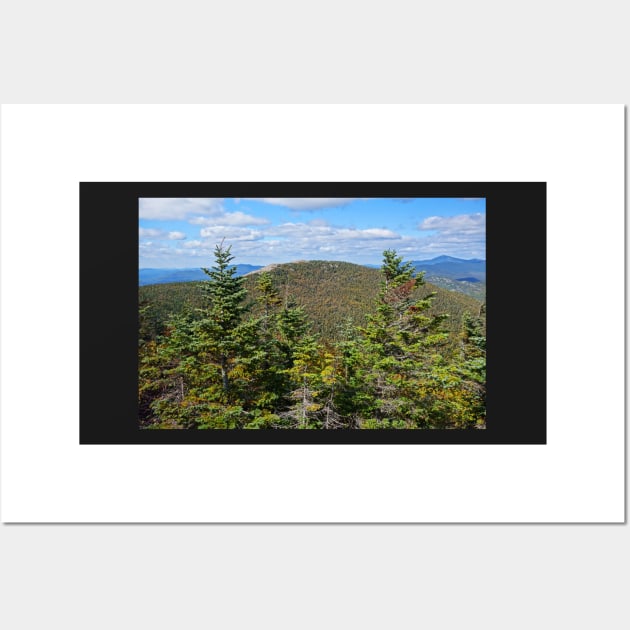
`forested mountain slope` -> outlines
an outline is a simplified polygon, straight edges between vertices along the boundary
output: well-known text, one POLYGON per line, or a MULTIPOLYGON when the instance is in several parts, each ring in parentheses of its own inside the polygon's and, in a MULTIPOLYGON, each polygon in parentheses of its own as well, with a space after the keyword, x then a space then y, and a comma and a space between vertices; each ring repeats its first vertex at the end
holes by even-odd
POLYGON ((423 286, 411 263, 407 263, 393 250, 383 251, 383 264, 379 271, 343 262, 313 261, 275 265, 242 278, 237 276, 230 249, 222 243, 215 248, 215 264, 209 271, 208 282, 141 287, 139 310, 139 424, 145 429, 485 429, 485 310, 481 302, 454 293, 423 286))
MULTIPOLYGON (((318 333, 326 340, 338 339, 340 328, 350 319, 356 325, 365 325, 366 315, 373 310, 382 278, 381 271, 350 263, 334 261, 298 261, 290 263, 273 265, 263 268, 269 272, 283 301, 293 300, 298 306, 302 306, 313 326, 313 332, 318 333)), ((202 293, 197 282, 141 286, 139 290, 140 305, 150 305, 146 316, 152 321, 152 333, 160 332, 162 325, 170 314, 178 314, 187 307, 193 309, 202 307, 202 293)), ((432 315, 446 313, 450 316, 444 327, 451 332, 460 332, 462 317, 465 312, 477 317, 483 310, 482 302, 458 292, 446 290, 427 282, 416 289, 414 298, 422 299, 432 292, 436 294, 428 313, 432 315)), ((259 293, 256 284, 260 269, 246 275, 244 285, 247 291, 245 303, 254 315, 259 309, 258 303, 259 293)))

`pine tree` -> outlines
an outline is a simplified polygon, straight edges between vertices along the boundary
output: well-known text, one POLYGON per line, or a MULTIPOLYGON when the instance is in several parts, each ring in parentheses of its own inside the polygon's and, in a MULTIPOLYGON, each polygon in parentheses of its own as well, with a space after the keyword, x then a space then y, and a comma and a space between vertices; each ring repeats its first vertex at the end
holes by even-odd
POLYGON ((202 289, 206 304, 203 310, 203 318, 199 323, 199 330, 204 335, 206 344, 206 351, 211 359, 219 365, 220 369, 222 386, 225 397, 229 396, 230 383, 229 376, 235 356, 238 351, 235 333, 239 325, 244 309, 242 304, 246 291, 243 287, 243 278, 236 276, 236 267, 229 264, 233 259, 231 252, 231 245, 225 248, 222 242, 215 247, 215 264, 211 269, 201 268, 210 278, 202 283, 202 289))
POLYGON ((258 321, 259 337, 259 352, 262 358, 261 362, 260 369, 264 371, 269 371, 279 359, 278 338, 277 340, 278 333, 277 308, 281 303, 281 299, 278 292, 273 283, 271 275, 267 272, 261 272, 257 280, 257 288, 259 292, 258 302, 262 307, 262 314, 258 321))
POLYGON ((383 262, 381 268, 381 272, 383 276, 382 286, 381 290, 383 295, 391 288, 398 287, 414 279, 415 271, 413 264, 410 262, 403 263, 403 257, 397 255, 395 250, 388 249, 383 252, 383 262))
POLYGON ((287 377, 284 371, 284 355, 281 343, 278 319, 281 300, 278 292, 273 283, 271 276, 268 272, 261 272, 258 277, 256 286, 259 294, 257 300, 261 307, 261 314, 258 318, 251 317, 240 325, 237 331, 240 347, 240 356, 237 361, 238 365, 244 368, 243 377, 240 389, 241 396, 248 406, 254 409, 270 413, 281 403, 286 393, 286 385, 287 377))
POLYGON ((146 425, 151 425, 155 428, 190 428, 196 425, 196 415, 191 401, 195 399, 195 392, 205 384, 206 378, 204 367, 198 359, 194 319, 191 313, 187 312, 170 318, 166 323, 166 328, 163 335, 159 336, 156 342, 147 342, 141 349, 139 371, 139 397, 141 421, 146 425))
POLYGON ((419 396, 420 384, 431 370, 432 358, 447 337, 441 328, 445 315, 429 316, 425 312, 430 308, 433 294, 419 300, 414 297, 415 288, 424 283, 423 274, 416 276, 415 270, 410 262, 403 263, 403 259, 393 250, 384 250, 381 271, 383 277, 374 315, 369 316, 367 325, 361 331, 360 350, 351 353, 355 358, 353 369, 357 400, 361 401, 363 424, 366 428, 416 428, 432 426, 430 411, 419 396))
POLYGON ((462 359, 457 371, 462 379, 462 388, 466 394, 467 400, 468 420, 467 425, 476 428, 485 428, 486 402, 486 338, 481 317, 475 317, 465 312, 463 320, 462 347, 462 359))
POLYGON ((257 300, 263 307, 263 315, 266 319, 270 318, 275 308, 282 302, 278 291, 274 285, 271 274, 267 271, 261 271, 258 275, 256 286, 260 294, 257 300))
MULTIPOLYGON (((154 414, 154 425, 187 428, 237 428, 243 425, 247 418, 236 392, 232 392, 232 373, 243 350, 242 316, 244 309, 242 303, 245 293, 241 278, 235 276, 236 268, 230 264, 233 258, 229 247, 225 248, 223 242, 215 247, 215 265, 210 269, 203 268, 209 279, 201 283, 200 288, 203 298, 203 307, 170 319, 164 335, 160 337, 155 356, 151 361, 145 361, 144 372, 153 374, 161 389, 160 395, 150 404, 154 414)), ((156 389, 145 386, 144 390, 154 394, 156 389)))
POLYGON ((306 429, 319 427, 316 414, 321 408, 319 402, 315 400, 319 393, 317 389, 319 369, 319 349, 315 335, 307 335, 294 347, 291 367, 287 370, 294 388, 290 395, 294 402, 282 415, 283 418, 287 419, 294 428, 306 429))

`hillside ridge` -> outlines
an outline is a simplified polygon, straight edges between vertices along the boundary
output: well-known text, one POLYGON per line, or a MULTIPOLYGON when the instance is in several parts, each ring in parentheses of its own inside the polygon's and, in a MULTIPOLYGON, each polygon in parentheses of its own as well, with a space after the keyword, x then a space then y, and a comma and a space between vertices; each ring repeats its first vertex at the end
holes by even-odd
MULTIPOLYGON (((285 304, 290 302, 302 307, 313 324, 313 331, 332 341, 338 337, 341 327, 348 321, 361 326, 366 323, 368 313, 373 312, 381 283, 382 276, 380 270, 349 262, 348 261, 298 261, 269 265, 244 275, 244 285, 247 291, 245 302, 249 311, 255 316, 259 310, 257 282, 258 273, 268 271, 272 277, 274 285, 285 304)), ((187 307, 193 309, 203 306, 199 282, 187 282, 142 286, 139 293, 141 304, 151 304, 157 327, 163 325, 169 314, 179 313, 187 307)), ((447 328, 452 332, 459 332, 464 311, 476 316, 483 310, 481 301, 464 294, 445 289, 426 281, 415 289, 415 299, 422 299, 435 292, 431 314, 448 313, 447 328)))

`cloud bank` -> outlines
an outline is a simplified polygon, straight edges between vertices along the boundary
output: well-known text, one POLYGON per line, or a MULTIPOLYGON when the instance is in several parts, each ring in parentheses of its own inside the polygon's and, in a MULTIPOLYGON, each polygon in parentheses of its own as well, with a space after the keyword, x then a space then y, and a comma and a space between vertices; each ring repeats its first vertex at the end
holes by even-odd
MULTIPOLYGON (((234 210, 234 203, 241 203, 247 199, 230 201, 217 198, 145 198, 140 200, 140 218, 146 221, 156 221, 139 227, 141 264, 178 267, 207 265, 212 262, 215 246, 223 240, 230 246, 237 262, 264 264, 302 259, 343 260, 360 263, 379 263, 384 249, 395 249, 408 260, 420 260, 443 254, 466 258, 485 258, 486 215, 481 212, 448 216, 436 213, 421 220, 406 210, 398 211, 391 207, 381 214, 373 213, 374 221, 359 220, 356 212, 363 213, 363 205, 354 207, 354 219, 360 226, 353 225, 350 210, 306 220, 291 220, 286 210, 309 213, 350 204, 358 198, 267 198, 254 200, 273 206, 265 211, 251 203, 242 210, 234 210), (334 222, 325 220, 324 216, 334 216, 334 222)), ((409 199, 395 199, 399 208, 409 199)))
POLYGON ((360 198, 245 198, 249 200, 261 202, 273 205, 285 207, 295 211, 305 211, 310 212, 325 209, 346 206, 360 198))

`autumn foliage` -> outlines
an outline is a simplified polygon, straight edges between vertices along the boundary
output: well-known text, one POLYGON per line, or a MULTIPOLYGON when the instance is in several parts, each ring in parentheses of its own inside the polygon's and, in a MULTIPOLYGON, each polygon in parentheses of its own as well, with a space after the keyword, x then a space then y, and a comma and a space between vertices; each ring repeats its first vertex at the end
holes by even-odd
MULTIPOLYGON (((287 283, 280 290, 269 271, 256 272, 255 290, 247 292, 244 278, 236 276, 230 247, 216 246, 214 266, 204 270, 208 279, 200 285, 197 305, 179 312, 157 331, 149 303, 140 308, 139 361, 139 418, 141 427, 151 429, 433 429, 485 429, 485 324, 482 311, 464 313, 454 327, 447 313, 436 313, 433 294, 418 293, 425 280, 393 250, 384 251, 379 291, 372 308, 359 323, 349 317, 328 337, 316 331, 305 311, 294 299, 287 283)), ((330 309, 343 302, 343 294, 330 299, 330 309)))

